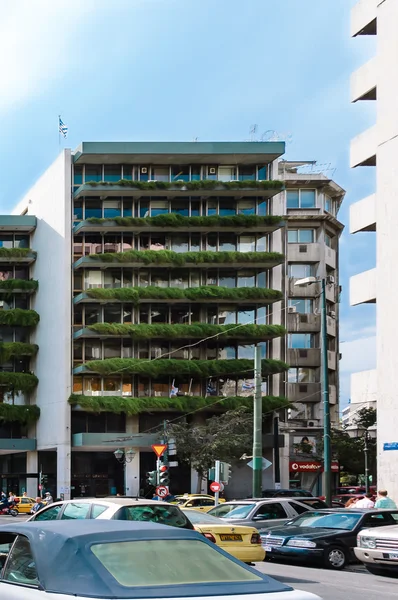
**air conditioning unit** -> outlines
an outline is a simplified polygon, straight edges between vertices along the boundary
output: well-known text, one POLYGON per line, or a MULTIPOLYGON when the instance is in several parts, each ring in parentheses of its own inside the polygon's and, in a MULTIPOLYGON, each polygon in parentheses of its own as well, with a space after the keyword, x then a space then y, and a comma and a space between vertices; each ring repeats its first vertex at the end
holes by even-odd
POLYGON ((328 277, 327 275, 327 283, 329 284, 333 284, 335 283, 335 279, 334 276, 329 275, 328 277))
POLYGON ((300 245, 299 248, 299 253, 306 253, 307 251, 307 245, 300 245))
POLYGON ((332 318, 336 318, 336 312, 334 311, 329 311, 328 315, 332 318))
POLYGON ((141 173, 143 174, 147 174, 148 172, 148 168, 146 167, 141 167, 141 173))
POLYGON ((317 420, 308 420, 307 425, 307 427, 319 427, 319 421, 317 420))
POLYGON ((209 170, 209 174, 216 174, 216 168, 214 167, 210 167, 209 170))
POLYGON ((288 313, 291 314, 295 313, 297 312, 297 308, 294 306, 290 306, 292 307, 288 307, 288 313))

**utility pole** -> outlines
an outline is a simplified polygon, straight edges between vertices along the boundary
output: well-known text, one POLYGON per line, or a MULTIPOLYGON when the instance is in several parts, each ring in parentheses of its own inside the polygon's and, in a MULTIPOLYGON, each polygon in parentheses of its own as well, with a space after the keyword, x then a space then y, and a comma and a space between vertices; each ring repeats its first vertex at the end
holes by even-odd
POLYGON ((255 349, 254 373, 255 381, 253 425, 253 472, 252 493, 252 497, 257 498, 261 497, 262 491, 262 405, 261 382, 262 378, 261 369, 261 348, 258 344, 255 349))
POLYGON ((329 392, 328 354, 327 325, 326 300, 326 279, 322 277, 321 285, 322 321, 321 333, 322 341, 322 384, 324 416, 324 464, 325 500, 329 507, 331 505, 331 432, 330 415, 329 392))
MULTIPOLYGON (((215 462, 215 482, 220 483, 220 462, 221 461, 217 460, 215 462)), ((216 491, 215 494, 215 506, 218 506, 219 502, 219 491, 216 491)))
POLYGON ((274 417, 273 422, 274 451, 274 485, 275 489, 280 489, 281 484, 280 467, 280 458, 279 435, 279 417, 277 412, 274 417))

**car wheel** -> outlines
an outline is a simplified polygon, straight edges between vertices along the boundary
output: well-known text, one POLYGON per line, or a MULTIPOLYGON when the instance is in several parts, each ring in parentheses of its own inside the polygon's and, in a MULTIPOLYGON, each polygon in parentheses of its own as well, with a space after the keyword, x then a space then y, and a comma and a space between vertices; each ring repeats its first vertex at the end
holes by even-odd
POLYGON ((393 576, 397 577, 398 575, 398 569, 396 573, 392 570, 378 566, 376 566, 365 564, 366 569, 372 574, 378 576, 393 576))
POLYGON ((347 558, 345 552, 343 548, 336 546, 328 548, 325 552, 325 563, 326 567, 331 569, 338 570, 343 569, 347 562, 347 558))

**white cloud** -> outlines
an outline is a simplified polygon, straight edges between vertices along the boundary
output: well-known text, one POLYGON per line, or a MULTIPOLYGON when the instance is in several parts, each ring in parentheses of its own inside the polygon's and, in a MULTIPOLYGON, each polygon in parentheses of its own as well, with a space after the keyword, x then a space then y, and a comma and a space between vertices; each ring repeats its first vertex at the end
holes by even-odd
POLYGON ((340 373, 349 373, 367 370, 375 368, 376 364, 376 336, 363 338, 363 337, 357 340, 343 343, 340 344, 340 350, 342 354, 342 359, 340 365, 340 373))

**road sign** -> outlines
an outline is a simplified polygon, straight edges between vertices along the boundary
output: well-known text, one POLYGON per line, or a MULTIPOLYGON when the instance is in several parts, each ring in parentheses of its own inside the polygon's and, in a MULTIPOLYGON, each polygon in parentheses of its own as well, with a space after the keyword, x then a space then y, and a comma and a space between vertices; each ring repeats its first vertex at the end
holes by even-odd
POLYGON ((159 458, 163 455, 167 448, 167 444, 154 444, 153 446, 152 444, 152 449, 158 458, 159 458))
POLYGON ((386 451, 398 450, 398 442, 390 442, 388 443, 384 443, 383 446, 383 450, 386 451))
POLYGON ((224 490, 224 486, 223 483, 216 482, 212 482, 210 486, 211 491, 215 493, 218 492, 219 492, 224 490))
MULTIPOLYGON (((265 469, 269 468, 272 464, 273 463, 263 457, 262 460, 262 470, 267 470, 265 469)), ((253 460, 246 464, 251 468, 253 468, 253 460)))
POLYGON ((40 491, 43 489, 43 486, 40 484, 38 487, 40 491))
POLYGON ((157 493, 158 497, 163 498, 167 497, 169 493, 169 489, 168 486, 158 486, 156 489, 156 495, 157 493))

